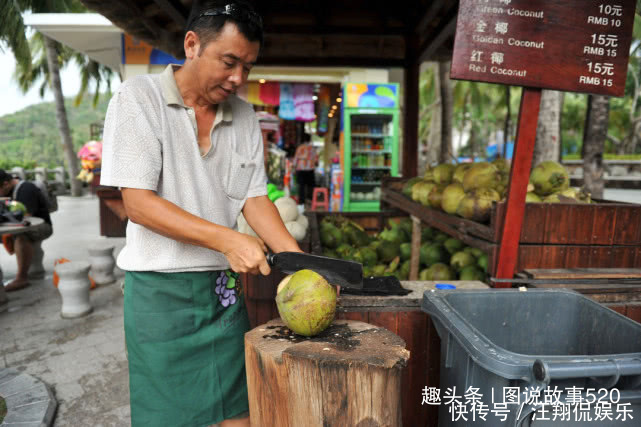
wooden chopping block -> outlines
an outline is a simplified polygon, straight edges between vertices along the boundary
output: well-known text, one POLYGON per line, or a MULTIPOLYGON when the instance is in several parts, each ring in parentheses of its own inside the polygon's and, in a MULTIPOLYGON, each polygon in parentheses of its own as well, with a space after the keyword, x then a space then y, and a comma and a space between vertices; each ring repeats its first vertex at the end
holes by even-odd
POLYGON ((293 427, 300 426, 312 427, 339 426, 401 426, 401 371, 406 365, 410 355, 402 339, 388 330, 362 322, 349 320, 338 320, 316 337, 308 338, 296 335, 288 329, 280 319, 275 319, 248 332, 245 336, 245 350, 251 426, 293 427))

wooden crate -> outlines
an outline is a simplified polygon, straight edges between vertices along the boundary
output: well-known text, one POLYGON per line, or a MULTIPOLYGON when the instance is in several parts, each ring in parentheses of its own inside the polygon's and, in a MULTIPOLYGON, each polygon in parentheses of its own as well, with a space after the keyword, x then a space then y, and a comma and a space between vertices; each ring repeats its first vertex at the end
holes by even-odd
MULTIPOLYGON (((520 243, 531 244, 589 245, 597 246, 602 245, 636 246, 641 245, 641 205, 603 200, 598 200, 598 203, 584 204, 552 203, 527 203, 524 215, 520 243)), ((431 225, 447 233, 458 234, 483 240, 490 243, 499 243, 506 209, 506 202, 493 203, 489 224, 485 224, 466 219, 424 206, 403 195, 401 190, 405 180, 398 178, 389 178, 383 181, 382 196, 383 201, 391 206, 413 214, 431 225)))
MULTIPOLYGON (((527 204, 523 224, 516 268, 516 272, 529 268, 575 268, 584 267, 633 268, 641 265, 641 205, 601 201, 594 204, 527 204)), ((416 216, 424 223, 456 238, 471 246, 484 250, 489 256, 489 274, 494 276, 498 260, 500 236, 506 203, 494 203, 489 224, 483 224, 423 206, 402 194, 401 190, 405 180, 391 177, 383 182, 382 199, 385 204, 416 216)))

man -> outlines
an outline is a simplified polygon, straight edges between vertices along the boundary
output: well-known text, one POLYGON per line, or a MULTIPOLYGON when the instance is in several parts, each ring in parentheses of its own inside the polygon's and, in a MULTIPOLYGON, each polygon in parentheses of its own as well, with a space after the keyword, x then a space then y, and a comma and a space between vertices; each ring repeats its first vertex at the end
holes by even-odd
POLYGON ((308 133, 304 133, 303 136, 302 144, 298 146, 293 161, 296 172, 296 179, 299 191, 299 205, 304 206, 306 199, 311 199, 315 182, 314 170, 318 163, 318 156, 311 142, 311 137, 308 133))
POLYGON ((53 231, 52 224, 45 197, 35 184, 27 181, 21 181, 17 178, 13 177, 3 169, 0 169, 0 197, 11 197, 15 200, 20 202, 26 207, 27 212, 26 216, 32 216, 41 218, 45 221, 41 226, 37 227, 33 230, 13 236, 13 249, 16 255, 17 263, 17 273, 15 279, 6 285, 4 289, 8 292, 15 291, 28 286, 29 282, 29 270, 32 265, 35 246, 52 235, 53 231))
POLYGON ((239 0, 205 2, 191 13, 184 38, 185 62, 183 66, 170 65, 162 74, 139 76, 125 81, 111 100, 105 121, 101 184, 121 187, 128 221, 125 246, 118 257, 118 266, 126 271, 124 304, 125 332, 129 365, 132 426, 204 426, 219 422, 222 427, 249 425, 244 356, 244 333, 250 328, 237 272, 270 274, 264 251, 301 251, 285 228, 275 207, 267 197, 261 133, 253 108, 234 95, 256 62, 262 41, 262 21, 249 3, 239 0), (233 231, 240 211, 261 239, 233 231))

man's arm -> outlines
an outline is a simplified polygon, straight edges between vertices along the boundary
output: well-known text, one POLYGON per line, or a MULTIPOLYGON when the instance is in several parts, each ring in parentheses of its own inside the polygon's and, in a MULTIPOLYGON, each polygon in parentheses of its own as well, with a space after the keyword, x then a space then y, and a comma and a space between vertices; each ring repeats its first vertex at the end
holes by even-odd
POLYGON ((158 196, 154 191, 130 188, 122 188, 122 195, 125 208, 130 220, 166 237, 185 243, 203 247, 223 253, 230 263, 232 270, 239 272, 261 273, 265 275, 269 274, 270 270, 264 255, 266 249, 265 245, 261 240, 210 222, 191 214, 172 203, 158 196))
POLYGON ((249 225, 261 238, 274 253, 282 252, 286 251, 291 252, 302 252, 298 244, 286 229, 277 209, 267 196, 256 197, 248 198, 243 209, 243 214, 249 225))

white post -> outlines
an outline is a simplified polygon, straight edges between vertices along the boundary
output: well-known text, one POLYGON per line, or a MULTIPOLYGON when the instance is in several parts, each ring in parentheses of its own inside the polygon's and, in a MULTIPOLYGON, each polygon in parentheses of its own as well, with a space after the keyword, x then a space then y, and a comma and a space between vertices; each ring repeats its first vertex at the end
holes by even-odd
POLYGON ((43 167, 36 167, 34 170, 35 180, 40 181, 46 184, 47 180, 47 173, 45 168, 43 167))
POLYGON ((11 171, 12 174, 17 176, 22 180, 26 180, 26 173, 23 167, 14 167, 11 171))
POLYGON ((84 261, 74 261, 60 264, 54 268, 59 277, 58 291, 60 292, 62 299, 61 317, 65 318, 72 318, 84 316, 90 313, 92 309, 89 296, 90 286, 88 275, 90 264, 84 261))

